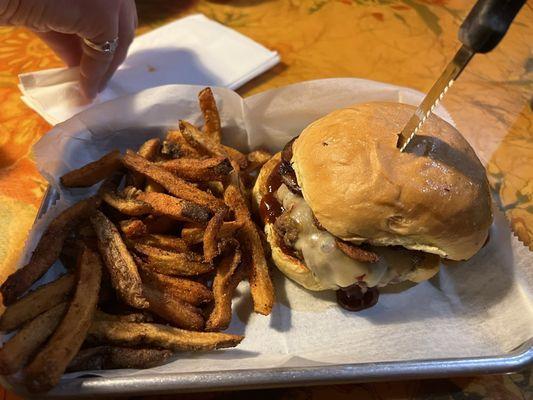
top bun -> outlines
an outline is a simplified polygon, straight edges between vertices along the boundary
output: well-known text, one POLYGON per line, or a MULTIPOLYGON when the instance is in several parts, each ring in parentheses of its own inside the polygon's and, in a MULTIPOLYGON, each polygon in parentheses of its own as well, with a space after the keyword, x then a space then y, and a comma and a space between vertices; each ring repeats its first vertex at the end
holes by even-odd
POLYGON ((396 103, 366 103, 335 111, 309 125, 294 143, 292 161, 303 196, 322 226, 335 236, 356 243, 365 241, 375 245, 398 245, 435 254, 454 260, 468 259, 480 249, 486 240, 492 220, 491 201, 489 187, 484 168, 469 144, 455 128, 435 115, 431 115, 411 143, 407 152, 401 152, 396 148, 397 136, 415 110, 412 106, 396 103))

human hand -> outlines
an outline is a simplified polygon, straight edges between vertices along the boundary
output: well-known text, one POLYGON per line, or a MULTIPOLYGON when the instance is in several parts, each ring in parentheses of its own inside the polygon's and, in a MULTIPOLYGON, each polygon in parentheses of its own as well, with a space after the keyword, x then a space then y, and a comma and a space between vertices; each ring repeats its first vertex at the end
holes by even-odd
POLYGON ((93 99, 99 91, 103 89, 120 64, 124 61, 129 47, 134 37, 134 32, 137 26, 137 12, 134 0, 0 0, 0 25, 24 26, 36 32, 68 66, 80 66, 80 83, 82 91, 87 98, 93 99), (95 50, 84 43, 83 38, 98 44, 113 40, 118 37, 118 46, 114 54, 95 50))

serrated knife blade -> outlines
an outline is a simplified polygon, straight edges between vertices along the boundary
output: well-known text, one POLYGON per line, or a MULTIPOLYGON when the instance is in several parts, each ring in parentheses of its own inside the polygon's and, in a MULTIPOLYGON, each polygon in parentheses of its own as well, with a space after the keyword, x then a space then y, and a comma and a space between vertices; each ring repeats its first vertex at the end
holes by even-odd
POLYGON ((422 102, 418 107, 407 123, 402 131, 398 136, 397 146, 401 152, 405 151, 411 141, 418 132, 426 120, 454 82, 466 66, 471 59, 475 52, 464 44, 458 51, 452 60, 432 87, 422 102))

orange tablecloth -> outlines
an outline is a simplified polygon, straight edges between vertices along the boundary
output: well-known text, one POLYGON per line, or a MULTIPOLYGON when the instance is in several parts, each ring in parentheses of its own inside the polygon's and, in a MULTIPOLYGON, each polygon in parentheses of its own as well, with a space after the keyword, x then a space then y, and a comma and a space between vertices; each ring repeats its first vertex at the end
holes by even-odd
MULTIPOLYGON (((349 76, 389 82, 426 91, 458 48, 457 29, 473 2, 457 0, 276 0, 194 1, 138 0, 141 33, 189 13, 200 12, 247 35, 281 54, 283 63, 238 90, 245 95, 304 80, 330 77, 349 76)), ((533 60, 532 54, 533 8, 529 2, 523 9, 506 37, 495 51, 487 55, 477 56, 443 101, 459 128, 476 149, 487 155, 485 161, 495 198, 506 212, 514 232, 531 247, 533 243, 533 154, 532 106, 533 60)), ((31 146, 51 127, 21 102, 16 80, 19 73, 60 66, 60 62, 46 46, 25 29, 0 28, 0 221, 4 230, 0 240, 0 281, 13 270, 46 188, 46 182, 37 172, 31 156, 31 146)), ((418 399, 440 398, 461 399, 471 398, 518 399, 531 398, 531 371, 516 375, 419 382, 338 386, 309 389, 276 390, 263 395, 270 398, 334 398, 381 399, 387 397, 418 399)), ((193 398, 227 398, 212 394, 193 398)), ((4 398, 16 398, 5 392, 4 398)))

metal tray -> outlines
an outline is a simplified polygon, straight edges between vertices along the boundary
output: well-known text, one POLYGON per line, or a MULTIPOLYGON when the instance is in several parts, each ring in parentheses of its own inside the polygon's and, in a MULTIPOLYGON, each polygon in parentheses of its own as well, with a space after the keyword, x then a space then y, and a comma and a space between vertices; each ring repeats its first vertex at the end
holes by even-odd
MULTIPOLYGON (((85 397, 109 394, 135 395, 146 394, 163 394, 183 392, 249 389, 347 383, 441 377, 507 373, 519 371, 533 364, 533 338, 531 338, 509 353, 484 357, 436 359, 428 359, 407 361, 348 364, 298 368, 289 367, 265 369, 228 370, 222 371, 149 375, 149 371, 144 375, 125 377, 103 378, 90 376, 64 380, 55 388, 45 395, 39 393, 38 398, 72 397, 85 397)), ((59 194, 52 188, 48 188, 36 218, 44 214, 57 200, 59 194)), ((22 388, 7 381, 2 378, 2 385, 18 394, 30 397, 22 388)))

